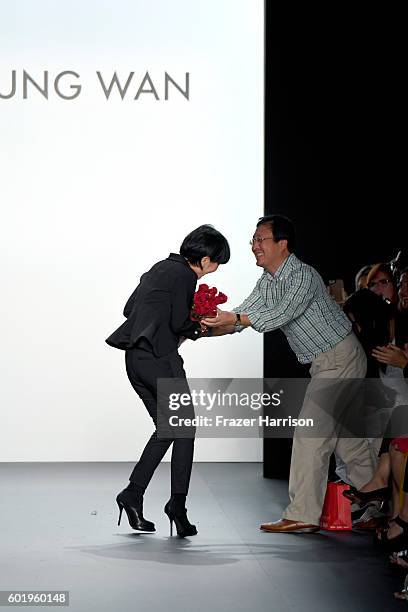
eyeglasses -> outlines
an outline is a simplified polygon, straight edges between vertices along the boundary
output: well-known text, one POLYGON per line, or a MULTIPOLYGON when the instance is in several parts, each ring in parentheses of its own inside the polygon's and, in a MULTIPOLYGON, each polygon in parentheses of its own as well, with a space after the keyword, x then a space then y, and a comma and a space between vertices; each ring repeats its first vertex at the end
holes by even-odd
POLYGON ((372 281, 367 284, 369 285, 367 285, 369 289, 375 288, 377 286, 385 286, 392 282, 391 280, 387 279, 381 279, 377 281, 372 281))
POLYGON ((261 237, 257 236, 255 237, 249 241, 249 244, 252 246, 257 243, 260 244, 265 240, 270 239, 275 239, 271 236, 272 237, 261 237))

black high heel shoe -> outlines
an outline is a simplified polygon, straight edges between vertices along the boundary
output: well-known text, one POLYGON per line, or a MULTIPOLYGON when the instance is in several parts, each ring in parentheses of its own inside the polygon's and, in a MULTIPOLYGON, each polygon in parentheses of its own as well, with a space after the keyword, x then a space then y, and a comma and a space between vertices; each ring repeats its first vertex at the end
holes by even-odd
POLYGON ((173 522, 175 523, 178 536, 183 537, 197 535, 197 531, 196 526, 191 524, 188 519, 187 514, 187 508, 177 508, 176 503, 175 505, 171 498, 166 504, 164 508, 164 511, 168 517, 170 522, 170 536, 174 535, 173 534, 173 522))
POLYGON ((122 511, 125 510, 131 528, 140 532, 155 532, 155 527, 154 523, 145 519, 143 515, 143 495, 133 493, 126 488, 117 495, 116 499, 119 509, 118 527, 121 521, 122 511))
POLYGON ((355 503, 361 506, 364 506, 373 501, 385 501, 391 498, 391 492, 390 487, 386 487, 367 492, 360 491, 353 487, 351 485, 349 490, 343 490, 343 496, 353 503, 355 503))

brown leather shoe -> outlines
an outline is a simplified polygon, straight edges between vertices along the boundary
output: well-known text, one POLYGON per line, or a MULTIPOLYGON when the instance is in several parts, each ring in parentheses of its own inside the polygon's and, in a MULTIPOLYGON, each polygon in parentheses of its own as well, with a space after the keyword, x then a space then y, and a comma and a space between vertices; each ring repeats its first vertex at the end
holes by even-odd
POLYGON ((260 527, 261 530, 276 533, 312 533, 320 530, 320 526, 306 523, 299 521, 294 521, 282 518, 278 521, 269 523, 262 524, 260 527))

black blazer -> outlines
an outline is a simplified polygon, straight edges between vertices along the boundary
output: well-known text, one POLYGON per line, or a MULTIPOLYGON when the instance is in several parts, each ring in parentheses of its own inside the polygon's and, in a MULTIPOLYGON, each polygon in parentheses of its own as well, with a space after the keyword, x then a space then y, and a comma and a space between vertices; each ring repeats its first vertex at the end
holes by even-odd
POLYGON ((190 315, 197 279, 196 274, 181 255, 171 253, 166 260, 158 262, 147 272, 142 275, 139 284, 126 303, 123 313, 127 320, 105 340, 111 346, 119 349, 126 350, 134 347, 143 339, 148 341, 154 354, 158 357, 164 356, 177 349, 180 335, 195 340, 200 336, 200 323, 191 320, 190 315))

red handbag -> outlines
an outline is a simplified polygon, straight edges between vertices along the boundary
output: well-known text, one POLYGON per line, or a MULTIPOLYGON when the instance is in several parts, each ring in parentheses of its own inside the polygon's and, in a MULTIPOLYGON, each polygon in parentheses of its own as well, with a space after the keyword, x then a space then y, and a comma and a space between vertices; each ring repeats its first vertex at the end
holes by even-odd
POLYGON ((343 496, 343 491, 351 489, 348 484, 340 483, 328 482, 320 523, 320 527, 325 530, 334 531, 343 531, 352 530, 351 507, 350 501, 343 496))

